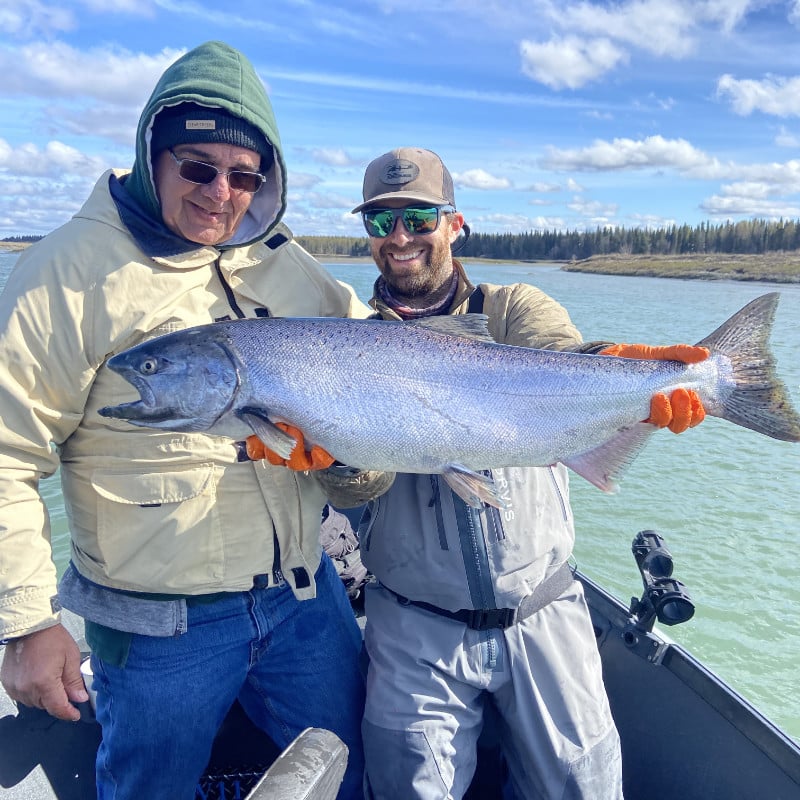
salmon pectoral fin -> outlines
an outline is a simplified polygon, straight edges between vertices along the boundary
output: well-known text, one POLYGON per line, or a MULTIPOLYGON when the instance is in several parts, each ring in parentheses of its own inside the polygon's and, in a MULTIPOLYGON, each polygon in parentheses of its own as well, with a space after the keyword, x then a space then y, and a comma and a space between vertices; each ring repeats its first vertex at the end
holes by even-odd
POLYGON ((475 508, 482 508, 485 504, 501 509, 506 507, 506 502, 501 498, 493 481, 490 477, 475 472, 457 464, 449 464, 442 473, 444 479, 452 490, 456 494, 468 505, 475 508))
POLYGON ((618 482, 629 466, 646 444, 649 438, 659 428, 649 423, 642 422, 624 428, 600 445, 590 450, 562 460, 565 465, 594 485, 606 492, 611 493, 618 491, 618 482))
POLYGON ((251 427, 254 433, 263 443, 268 448, 284 459, 289 458, 296 444, 297 440, 283 431, 270 421, 266 413, 260 409, 248 407, 237 412, 238 416, 251 427))

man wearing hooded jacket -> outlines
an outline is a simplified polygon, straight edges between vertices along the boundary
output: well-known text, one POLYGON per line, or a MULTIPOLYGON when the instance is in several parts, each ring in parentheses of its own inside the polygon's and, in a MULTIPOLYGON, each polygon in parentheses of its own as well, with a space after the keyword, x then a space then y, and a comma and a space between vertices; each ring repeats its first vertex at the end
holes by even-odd
POLYGON ((324 495, 313 475, 249 460, 246 445, 203 433, 159 432, 100 417, 98 408, 136 398, 136 391, 105 366, 111 356, 145 339, 177 329, 229 318, 268 316, 365 316, 368 311, 348 288, 332 279, 293 239, 281 222, 286 203, 286 170, 269 99, 252 66, 239 52, 220 42, 209 42, 187 53, 165 71, 140 117, 132 172, 107 172, 74 218, 20 256, 0 303, 0 635, 6 642, 1 681, 12 699, 73 721, 87 695, 79 673, 79 648, 58 621, 62 605, 85 617, 103 736, 96 763, 99 798, 192 798, 219 725, 237 697, 252 720, 283 747, 308 725, 332 729, 347 744, 351 757, 340 797, 359 797, 363 762, 359 729, 364 690, 356 664, 361 638, 340 580, 317 542, 324 495), (57 589, 49 538, 49 521, 37 484, 59 467, 71 532, 71 561, 57 589))

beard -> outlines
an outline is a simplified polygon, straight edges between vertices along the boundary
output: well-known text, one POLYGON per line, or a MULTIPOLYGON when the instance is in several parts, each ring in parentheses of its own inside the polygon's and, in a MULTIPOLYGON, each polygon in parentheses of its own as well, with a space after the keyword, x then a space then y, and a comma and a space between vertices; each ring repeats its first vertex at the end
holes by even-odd
MULTIPOLYGON (((425 267, 411 271, 395 268, 383 247, 379 247, 374 259, 382 276, 392 292, 399 299, 411 299, 434 295, 445 286, 449 286, 454 269, 452 259, 449 241, 443 238, 436 237, 436 241, 430 244, 423 254, 425 267)), ((410 252, 420 248, 418 246, 406 248, 410 252)))

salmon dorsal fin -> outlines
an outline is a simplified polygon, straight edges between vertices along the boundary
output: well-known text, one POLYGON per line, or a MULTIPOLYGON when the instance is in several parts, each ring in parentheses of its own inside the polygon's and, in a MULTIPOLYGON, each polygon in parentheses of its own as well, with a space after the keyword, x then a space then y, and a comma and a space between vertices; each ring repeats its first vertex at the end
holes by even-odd
POLYGON ((449 315, 425 317, 408 321, 408 323, 421 326, 440 333, 468 338, 480 341, 495 342, 488 330, 488 316, 484 314, 470 313, 461 315, 449 315))
POLYGON ((618 481, 645 445, 651 434, 658 430, 657 426, 643 422, 622 429, 609 439, 597 447, 562 460, 565 465, 594 485, 608 493, 616 492, 618 488, 618 481))

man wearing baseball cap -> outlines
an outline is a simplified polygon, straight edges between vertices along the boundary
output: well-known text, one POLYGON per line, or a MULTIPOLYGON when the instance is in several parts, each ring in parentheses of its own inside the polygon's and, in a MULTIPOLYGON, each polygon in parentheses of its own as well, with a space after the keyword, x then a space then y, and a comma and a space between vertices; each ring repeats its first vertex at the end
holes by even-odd
MULTIPOLYGON (((505 509, 473 508, 456 495, 440 475, 398 474, 387 492, 371 503, 362 520, 362 561, 377 579, 366 591, 367 700, 363 728, 370 799, 462 798, 472 779, 485 709, 493 707, 514 793, 518 798, 609 800, 622 797, 620 744, 603 685, 600 658, 581 584, 574 580, 568 562, 575 541, 566 467, 558 464, 545 467, 492 469, 491 476, 508 503, 505 509)), ((489 331, 497 342, 528 347, 598 353, 608 349, 609 342, 584 343, 563 306, 528 284, 473 286, 451 249, 466 229, 463 214, 457 210, 452 177, 437 153, 414 147, 400 147, 370 162, 363 181, 363 200, 353 211, 361 214, 378 271, 371 303, 382 318, 395 320, 472 312, 487 314, 489 331)), ((699 398, 673 396, 654 401, 650 422, 680 432, 704 417, 699 398)), ((617 355, 641 357, 642 345, 615 345, 617 355)), ((688 360, 703 360, 709 351, 687 346, 681 351, 688 360)), ((675 357, 673 348, 651 348, 648 358, 675 357)), ((347 502, 332 495, 334 505, 347 502)))
POLYGON ((286 206, 286 168, 271 106, 260 78, 242 53, 221 42, 208 42, 183 55, 164 72, 140 117, 133 170, 106 172, 76 217, 22 254, 0 300, 0 527, 3 531, 0 577, 0 636, 6 641, 1 678, 10 698, 68 721, 80 718, 77 705, 89 699, 79 671, 79 649, 59 620, 62 605, 85 618, 102 739, 97 758, 98 798, 192 800, 222 719, 237 699, 253 722, 283 748, 307 727, 334 731, 350 749, 340 798, 360 798, 363 767, 360 734, 364 689, 357 662, 362 640, 343 586, 329 558, 320 552, 319 532, 324 496, 306 464, 300 472, 249 459, 247 445, 204 433, 159 431, 100 416, 98 408, 136 398, 137 392, 106 365, 111 356, 160 333, 225 319, 276 316, 364 316, 370 311, 297 244, 281 221, 286 206), (57 588, 46 508, 38 490, 39 480, 60 468, 71 538, 71 561, 57 588))

